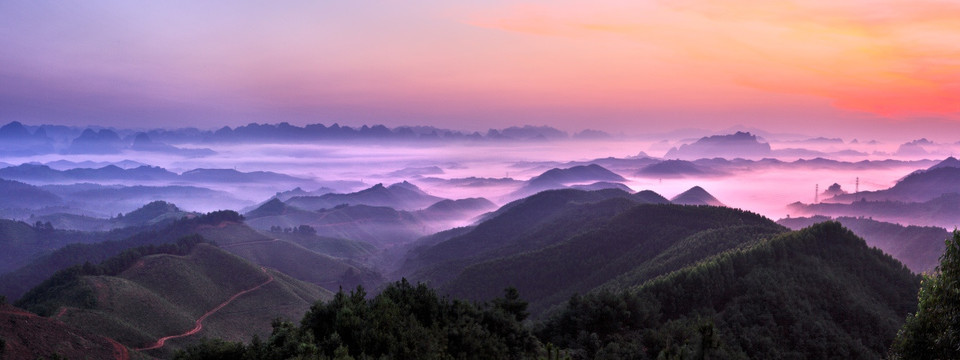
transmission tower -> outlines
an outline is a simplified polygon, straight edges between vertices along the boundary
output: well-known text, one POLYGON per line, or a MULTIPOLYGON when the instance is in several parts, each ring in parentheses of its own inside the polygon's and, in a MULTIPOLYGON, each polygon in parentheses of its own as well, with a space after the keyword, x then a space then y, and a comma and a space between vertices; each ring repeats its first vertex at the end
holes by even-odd
POLYGON ((819 184, 816 184, 815 187, 815 197, 814 204, 820 203, 819 202, 819 184))
POLYGON ((859 193, 859 177, 856 177, 855 194, 859 193))

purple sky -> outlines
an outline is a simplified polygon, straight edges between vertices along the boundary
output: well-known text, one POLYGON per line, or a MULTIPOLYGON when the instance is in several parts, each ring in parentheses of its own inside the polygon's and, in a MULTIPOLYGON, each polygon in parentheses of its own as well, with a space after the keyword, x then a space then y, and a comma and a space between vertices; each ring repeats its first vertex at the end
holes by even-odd
POLYGON ((778 131, 856 137, 924 136, 947 139, 959 134, 960 82, 956 44, 957 27, 949 24, 950 14, 960 14, 960 8, 937 1, 869 3, 857 0, 840 7, 823 0, 787 1, 761 6, 745 0, 735 0, 721 8, 707 0, 659 1, 421 1, 413 2, 360 0, 345 2, 286 1, 282 2, 190 1, 137 2, 107 1, 0 1, 0 123, 12 122, 133 127, 190 126, 205 128, 261 122, 422 125, 471 130, 527 124, 549 125, 570 131, 590 128, 631 134, 680 128, 720 129, 740 125, 778 131))

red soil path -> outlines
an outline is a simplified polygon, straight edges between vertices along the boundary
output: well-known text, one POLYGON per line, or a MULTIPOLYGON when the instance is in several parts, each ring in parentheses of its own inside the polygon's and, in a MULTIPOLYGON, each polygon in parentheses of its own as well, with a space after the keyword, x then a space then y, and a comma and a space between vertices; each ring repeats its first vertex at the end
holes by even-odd
POLYGON ((112 344, 115 350, 116 354, 116 360, 129 360, 130 358, 129 353, 127 348, 113 339, 104 337, 112 344))
POLYGON ((54 317, 54 319, 60 320, 59 319, 67 312, 68 308, 66 307, 62 307, 54 317))
POLYGON ((134 349, 140 351, 157 349, 163 347, 167 340, 189 336, 197 333, 203 329, 202 321, 212 315, 239 297, 243 295, 256 290, 274 281, 274 277, 268 273, 264 267, 260 269, 269 276, 268 280, 252 288, 244 290, 232 296, 228 299, 203 315, 195 321, 195 327, 187 332, 181 334, 163 337, 159 339, 156 343, 148 347, 134 349))

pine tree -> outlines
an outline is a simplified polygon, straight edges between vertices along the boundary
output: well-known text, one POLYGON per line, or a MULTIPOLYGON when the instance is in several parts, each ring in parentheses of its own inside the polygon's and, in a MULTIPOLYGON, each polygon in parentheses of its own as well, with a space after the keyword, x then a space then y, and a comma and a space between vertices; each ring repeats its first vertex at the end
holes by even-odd
POLYGON ((898 333, 893 345, 891 357, 897 359, 960 359, 960 231, 955 230, 952 239, 946 239, 946 248, 940 259, 940 263, 933 275, 925 276, 918 295, 918 308, 915 314, 908 316, 905 324, 898 333))

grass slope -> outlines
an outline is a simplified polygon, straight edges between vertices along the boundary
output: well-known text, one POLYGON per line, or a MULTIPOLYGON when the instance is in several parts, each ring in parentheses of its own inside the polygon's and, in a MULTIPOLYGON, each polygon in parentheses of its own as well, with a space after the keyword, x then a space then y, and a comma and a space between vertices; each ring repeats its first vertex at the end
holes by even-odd
MULTIPOLYGON (((46 301, 59 300, 62 308, 67 309, 58 318, 66 323, 88 331, 110 337, 132 348, 146 347, 161 337, 185 332, 194 327, 194 321, 235 294, 263 283, 269 279, 269 275, 256 266, 236 256, 210 245, 200 244, 187 256, 166 255, 152 255, 144 258, 117 276, 84 276, 78 286, 92 292, 96 300, 91 304, 73 302, 71 294, 82 290, 67 288, 48 294, 46 301)), ((214 336, 235 340, 246 339, 255 334, 262 336, 270 332, 270 319, 277 317, 296 318, 304 313, 313 302, 331 294, 321 288, 274 273, 274 281, 226 306, 218 314, 205 320, 203 327, 205 332, 214 336)), ((157 355, 166 353, 176 346, 168 343, 168 347, 149 353, 157 355)), ((190 343, 199 339, 194 335, 183 339, 179 344, 190 343)))

